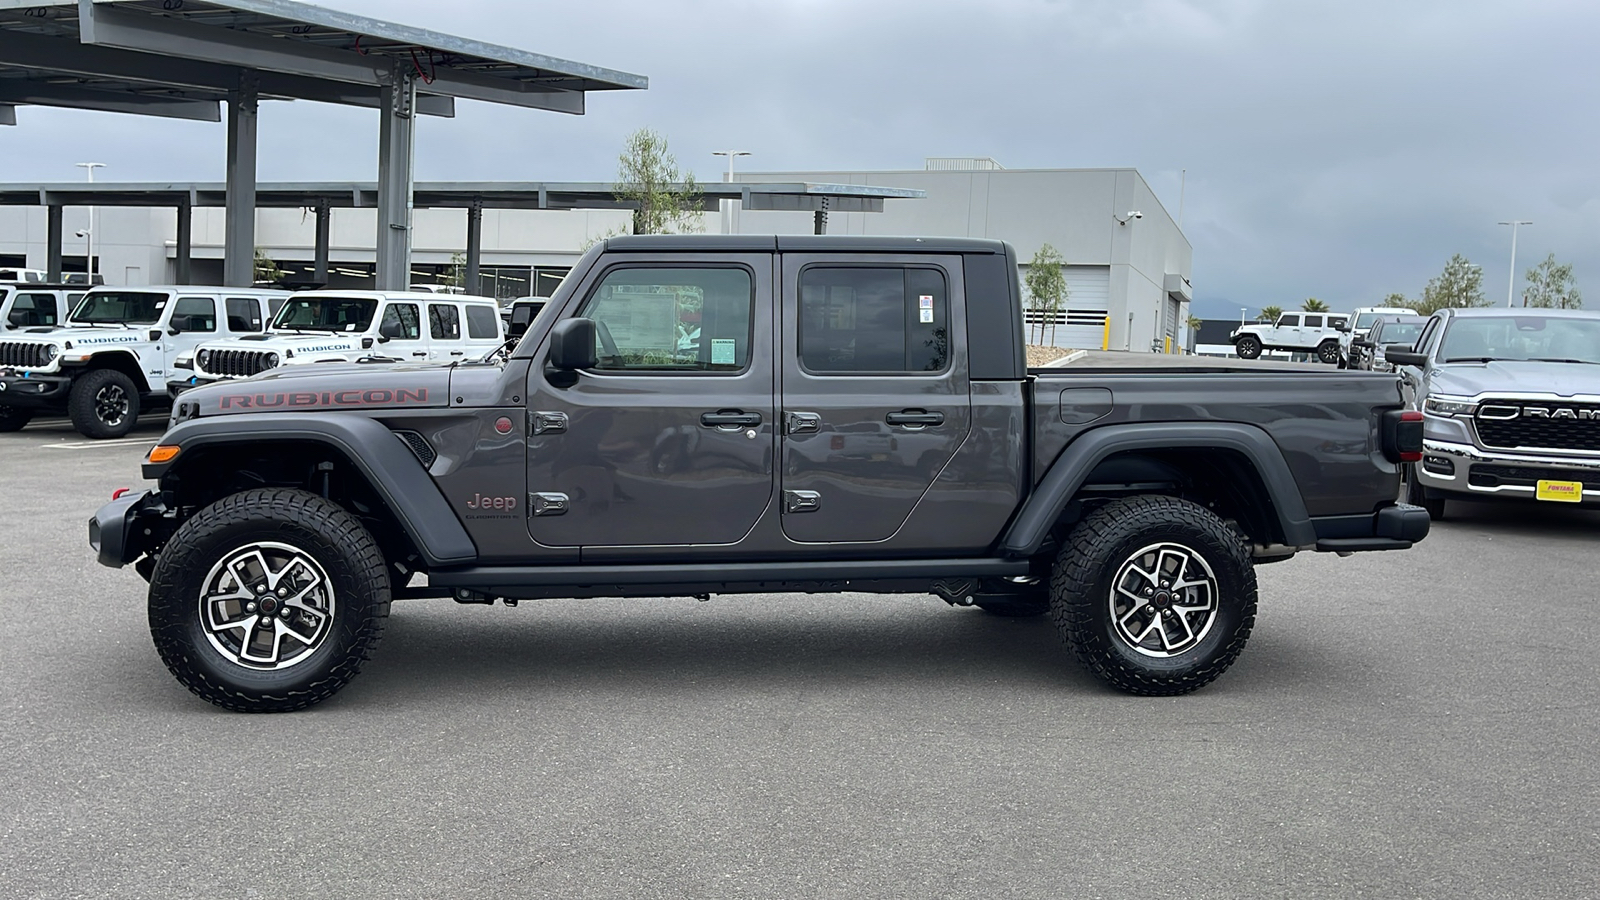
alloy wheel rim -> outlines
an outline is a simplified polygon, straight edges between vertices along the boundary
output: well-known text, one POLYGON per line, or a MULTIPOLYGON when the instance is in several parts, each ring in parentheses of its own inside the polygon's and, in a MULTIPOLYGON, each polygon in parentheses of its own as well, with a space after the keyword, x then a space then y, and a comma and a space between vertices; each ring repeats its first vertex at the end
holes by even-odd
POLYGON ((307 661, 328 638, 337 604, 329 576, 317 561, 301 549, 279 542, 253 542, 242 546, 223 556, 204 579, 198 599, 198 618, 209 643, 229 661, 252 670, 279 671, 307 661))
POLYGON ((114 427, 120 425, 127 416, 129 409, 129 401, 126 392, 119 386, 114 384, 103 387, 95 396, 96 417, 105 425, 114 427))
POLYGON ((1192 548, 1171 541, 1148 545, 1130 555, 1115 573, 1107 603, 1115 636, 1131 650, 1145 656, 1168 659, 1191 650, 1205 638, 1218 618, 1218 587, 1214 572, 1204 557, 1192 548))

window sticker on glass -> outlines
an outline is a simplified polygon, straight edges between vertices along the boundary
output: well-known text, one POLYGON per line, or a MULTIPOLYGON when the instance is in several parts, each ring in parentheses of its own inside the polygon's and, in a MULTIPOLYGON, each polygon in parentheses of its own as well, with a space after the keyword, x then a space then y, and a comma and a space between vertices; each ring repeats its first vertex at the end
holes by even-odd
POLYGON ((166 306, 167 302, 164 300, 160 300, 155 303, 155 309, 162 309, 166 306))
POLYGON ((930 308, 923 308, 919 310, 921 324, 930 324, 934 322, 934 311, 930 308))
POLYGON ((716 365, 736 365, 736 357, 735 353, 736 341, 732 339, 712 339, 711 344, 711 364, 716 365))
POLYGON ((919 308, 925 310, 933 310, 933 295, 919 295, 919 308))

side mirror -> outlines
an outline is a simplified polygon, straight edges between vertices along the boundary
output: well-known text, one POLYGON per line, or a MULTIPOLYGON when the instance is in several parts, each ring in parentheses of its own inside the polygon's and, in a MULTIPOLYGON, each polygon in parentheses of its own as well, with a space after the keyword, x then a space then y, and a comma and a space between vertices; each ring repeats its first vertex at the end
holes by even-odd
POLYGON ((1410 345, 1394 344, 1385 347, 1385 357, 1388 362, 1394 365, 1403 366, 1425 367, 1427 360, 1426 354, 1413 351, 1410 345))
POLYGON ((553 327, 550 334, 550 350, 547 358, 550 366, 558 370, 573 371, 592 368, 599 364, 596 349, 596 329, 594 321, 586 318, 575 318, 562 321, 553 327))
POLYGON ((177 336, 189 327, 189 316, 175 316, 171 318, 167 334, 177 336))
POLYGON ((531 305, 519 304, 512 308, 509 321, 506 330, 506 336, 509 341, 519 340, 528 330, 537 312, 531 305))

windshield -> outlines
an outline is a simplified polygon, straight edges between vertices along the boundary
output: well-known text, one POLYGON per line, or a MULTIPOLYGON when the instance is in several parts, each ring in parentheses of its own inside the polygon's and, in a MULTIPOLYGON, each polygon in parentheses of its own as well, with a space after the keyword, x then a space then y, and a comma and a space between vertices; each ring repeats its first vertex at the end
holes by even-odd
POLYGON ((1568 361, 1600 364, 1600 320, 1583 318, 1566 318, 1505 315, 1488 317, 1462 317, 1451 322, 1444 336, 1439 355, 1440 362, 1488 361, 1495 360, 1520 361, 1568 361))
POLYGON ((85 294, 70 318, 72 322, 86 324, 153 324, 159 320, 166 305, 167 297, 166 293, 111 291, 96 291, 85 294))
POLYGON ((1385 346, 1397 344, 1414 345, 1425 322, 1416 323, 1387 323, 1382 326, 1377 336, 1380 343, 1385 346))
POLYGON ((376 300, 360 298, 301 295, 286 301, 273 322, 273 328, 349 332, 364 332, 371 323, 378 305, 376 300))
POLYGON ((1373 312, 1362 313, 1357 316, 1353 327, 1358 330, 1364 330, 1371 327, 1381 314, 1373 312))

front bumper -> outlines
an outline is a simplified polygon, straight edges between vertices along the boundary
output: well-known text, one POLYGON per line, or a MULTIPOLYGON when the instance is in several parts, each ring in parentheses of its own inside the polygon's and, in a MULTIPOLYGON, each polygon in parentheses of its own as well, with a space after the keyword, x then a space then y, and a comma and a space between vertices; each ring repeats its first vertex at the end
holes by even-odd
POLYGON ((169 399, 176 399, 181 393, 194 388, 216 383, 219 379, 196 375, 188 378, 171 380, 167 382, 166 389, 169 399))
POLYGON ((73 380, 70 376, 50 375, 17 374, 13 375, 0 375, 0 405, 26 409, 57 408, 65 407, 73 380))
POLYGON ((1600 457, 1583 457, 1490 451, 1466 444, 1429 439, 1424 441, 1424 460, 1415 467, 1419 483, 1430 492, 1466 497, 1536 499, 1537 480, 1577 481, 1583 483, 1582 502, 1600 504, 1600 457))
POLYGON ((141 558, 160 545, 170 530, 167 511, 158 492, 152 491, 140 494, 130 493, 112 501, 98 510, 88 523, 90 546, 97 551, 97 562, 107 567, 120 568, 141 558))

